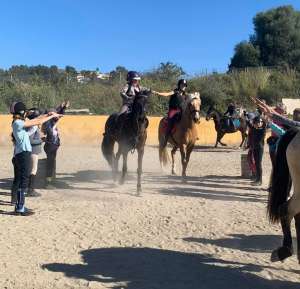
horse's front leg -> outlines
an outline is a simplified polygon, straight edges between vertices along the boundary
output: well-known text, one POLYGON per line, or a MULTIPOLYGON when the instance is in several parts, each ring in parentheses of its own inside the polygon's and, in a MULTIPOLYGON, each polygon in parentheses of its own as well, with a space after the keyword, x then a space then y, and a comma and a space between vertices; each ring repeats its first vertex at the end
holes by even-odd
POLYGON ((300 263, 300 214, 298 214, 294 217, 295 219, 296 234, 297 236, 297 253, 299 265, 300 263))
POLYGON ((226 144, 221 141, 225 134, 223 131, 219 131, 221 132, 218 134, 218 142, 223 146, 228 146, 226 144))
POLYGON ((194 144, 190 144, 187 148, 186 155, 186 170, 188 165, 190 158, 190 156, 193 150, 194 146, 194 144))
POLYGON ((143 160, 144 152, 144 147, 138 149, 138 166, 137 173, 138 177, 137 184, 137 195, 140 195, 142 191, 141 181, 142 171, 143 160))
POLYGON ((122 175, 120 181, 121 186, 123 183, 124 185, 126 175, 127 173, 127 159, 128 153, 127 151, 122 153, 123 157, 123 162, 122 175))
POLYGON ((118 172, 119 168, 119 160, 122 153, 121 154, 121 150, 120 146, 119 146, 115 159, 115 160, 113 164, 113 177, 114 183, 117 179, 118 172))
POLYGON ((177 148, 175 145, 171 151, 172 163, 172 172, 171 170, 172 175, 176 175, 175 164, 175 156, 177 149, 177 148))
POLYGON ((185 182, 186 180, 186 169, 187 165, 186 156, 186 145, 182 145, 180 148, 181 157, 182 169, 182 181, 185 182))
POLYGON ((247 136, 247 134, 241 130, 240 133, 241 131, 242 141, 239 147, 241 148, 243 145, 247 136))

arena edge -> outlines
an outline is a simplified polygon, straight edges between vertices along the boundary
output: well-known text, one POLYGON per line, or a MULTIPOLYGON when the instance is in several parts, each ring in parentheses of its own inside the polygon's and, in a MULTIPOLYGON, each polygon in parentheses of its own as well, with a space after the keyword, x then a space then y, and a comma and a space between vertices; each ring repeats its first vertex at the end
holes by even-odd
MULTIPOLYGON (((88 144, 91 145, 100 145, 104 130, 104 126, 107 116, 69 116, 64 116, 59 125, 59 128, 63 144, 70 145, 88 144)), ((215 145, 216 135, 213 121, 206 122, 205 118, 201 118, 201 121, 198 127, 198 131, 199 139, 196 145, 215 145)), ((0 145, 11 145, 11 123, 12 119, 10 115, 0 115, 0 145)), ((147 145, 158 145, 158 125, 161 117, 149 117, 150 122, 148 130, 148 134, 147 145)), ((237 145, 241 142, 241 137, 240 133, 226 134, 223 141, 229 145, 237 145)))

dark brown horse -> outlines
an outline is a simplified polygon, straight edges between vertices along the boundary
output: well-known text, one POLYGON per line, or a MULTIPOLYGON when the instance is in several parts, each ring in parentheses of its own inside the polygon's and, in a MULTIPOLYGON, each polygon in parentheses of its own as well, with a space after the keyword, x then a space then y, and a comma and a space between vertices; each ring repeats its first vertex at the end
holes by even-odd
POLYGON ((120 184, 124 184, 127 171, 127 161, 128 153, 136 150, 138 154, 138 167, 137 172, 138 176, 137 183, 137 194, 141 194, 141 186, 142 164, 144 152, 144 148, 147 137, 147 128, 149 122, 146 116, 146 106, 150 92, 142 92, 136 96, 131 108, 131 112, 120 116, 117 114, 110 115, 106 122, 104 137, 102 143, 102 152, 112 169, 113 178, 115 182, 116 180, 118 172, 118 163, 122 154, 123 158, 123 166, 121 178, 119 182, 120 184), (118 149, 116 155, 114 152, 114 147, 115 143, 118 143, 118 149))
POLYGON ((223 146, 227 145, 221 141, 225 134, 230 133, 234 133, 238 131, 240 131, 241 132, 242 140, 240 147, 242 147, 246 139, 247 135, 247 122, 245 118, 241 117, 238 118, 240 124, 238 128, 229 128, 227 124, 226 126, 226 120, 229 118, 225 116, 222 113, 210 106, 209 110, 207 112, 206 116, 206 120, 208 121, 212 118, 215 124, 215 129, 217 133, 217 137, 216 140, 215 147, 217 147, 219 143, 223 146))

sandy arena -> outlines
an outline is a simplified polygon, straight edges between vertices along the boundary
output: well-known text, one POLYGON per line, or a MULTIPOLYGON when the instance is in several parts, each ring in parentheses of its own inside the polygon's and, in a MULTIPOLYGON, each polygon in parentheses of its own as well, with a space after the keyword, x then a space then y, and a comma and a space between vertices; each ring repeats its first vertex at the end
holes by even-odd
POLYGON ((300 269, 295 255, 284 263, 270 263, 270 251, 281 244, 281 232, 279 226, 270 225, 266 217, 267 188, 270 164, 267 152, 264 157, 264 190, 252 187, 249 180, 240 179, 240 149, 197 148, 192 154, 188 170, 188 184, 183 184, 180 178, 160 170, 157 148, 147 146, 144 161, 143 192, 141 197, 135 197, 136 181, 136 166, 135 157, 130 156, 128 182, 123 186, 113 185, 109 169, 100 152, 100 147, 77 147, 64 146, 59 150, 57 166, 58 178, 57 190, 40 190, 42 198, 27 198, 27 206, 37 211, 33 217, 19 217, 11 215, 13 208, 9 205, 12 170, 11 159, 12 151, 11 147, 0 147, 0 194, 1 223, 0 248, 0 288, 34 289, 62 288, 167 289, 231 289, 235 288, 252 289, 300 289, 299 277, 300 269))

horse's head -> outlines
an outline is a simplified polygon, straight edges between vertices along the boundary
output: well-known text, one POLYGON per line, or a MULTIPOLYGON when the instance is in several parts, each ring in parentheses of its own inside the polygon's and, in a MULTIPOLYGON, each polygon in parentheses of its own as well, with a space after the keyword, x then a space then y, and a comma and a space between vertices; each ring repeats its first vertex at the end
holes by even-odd
POLYGON ((187 109, 189 112, 191 117, 195 123, 200 123, 200 114, 201 102, 200 93, 198 92, 194 92, 196 93, 189 94, 186 99, 187 109))
POLYGON ((151 93, 151 91, 142 91, 137 95, 136 96, 132 106, 132 112, 135 118, 140 119, 144 119, 146 116, 147 107, 148 99, 151 93))
POLYGON ((213 106, 211 105, 208 110, 206 114, 206 121, 209 121, 212 117, 213 119, 214 111, 215 111, 213 106))

